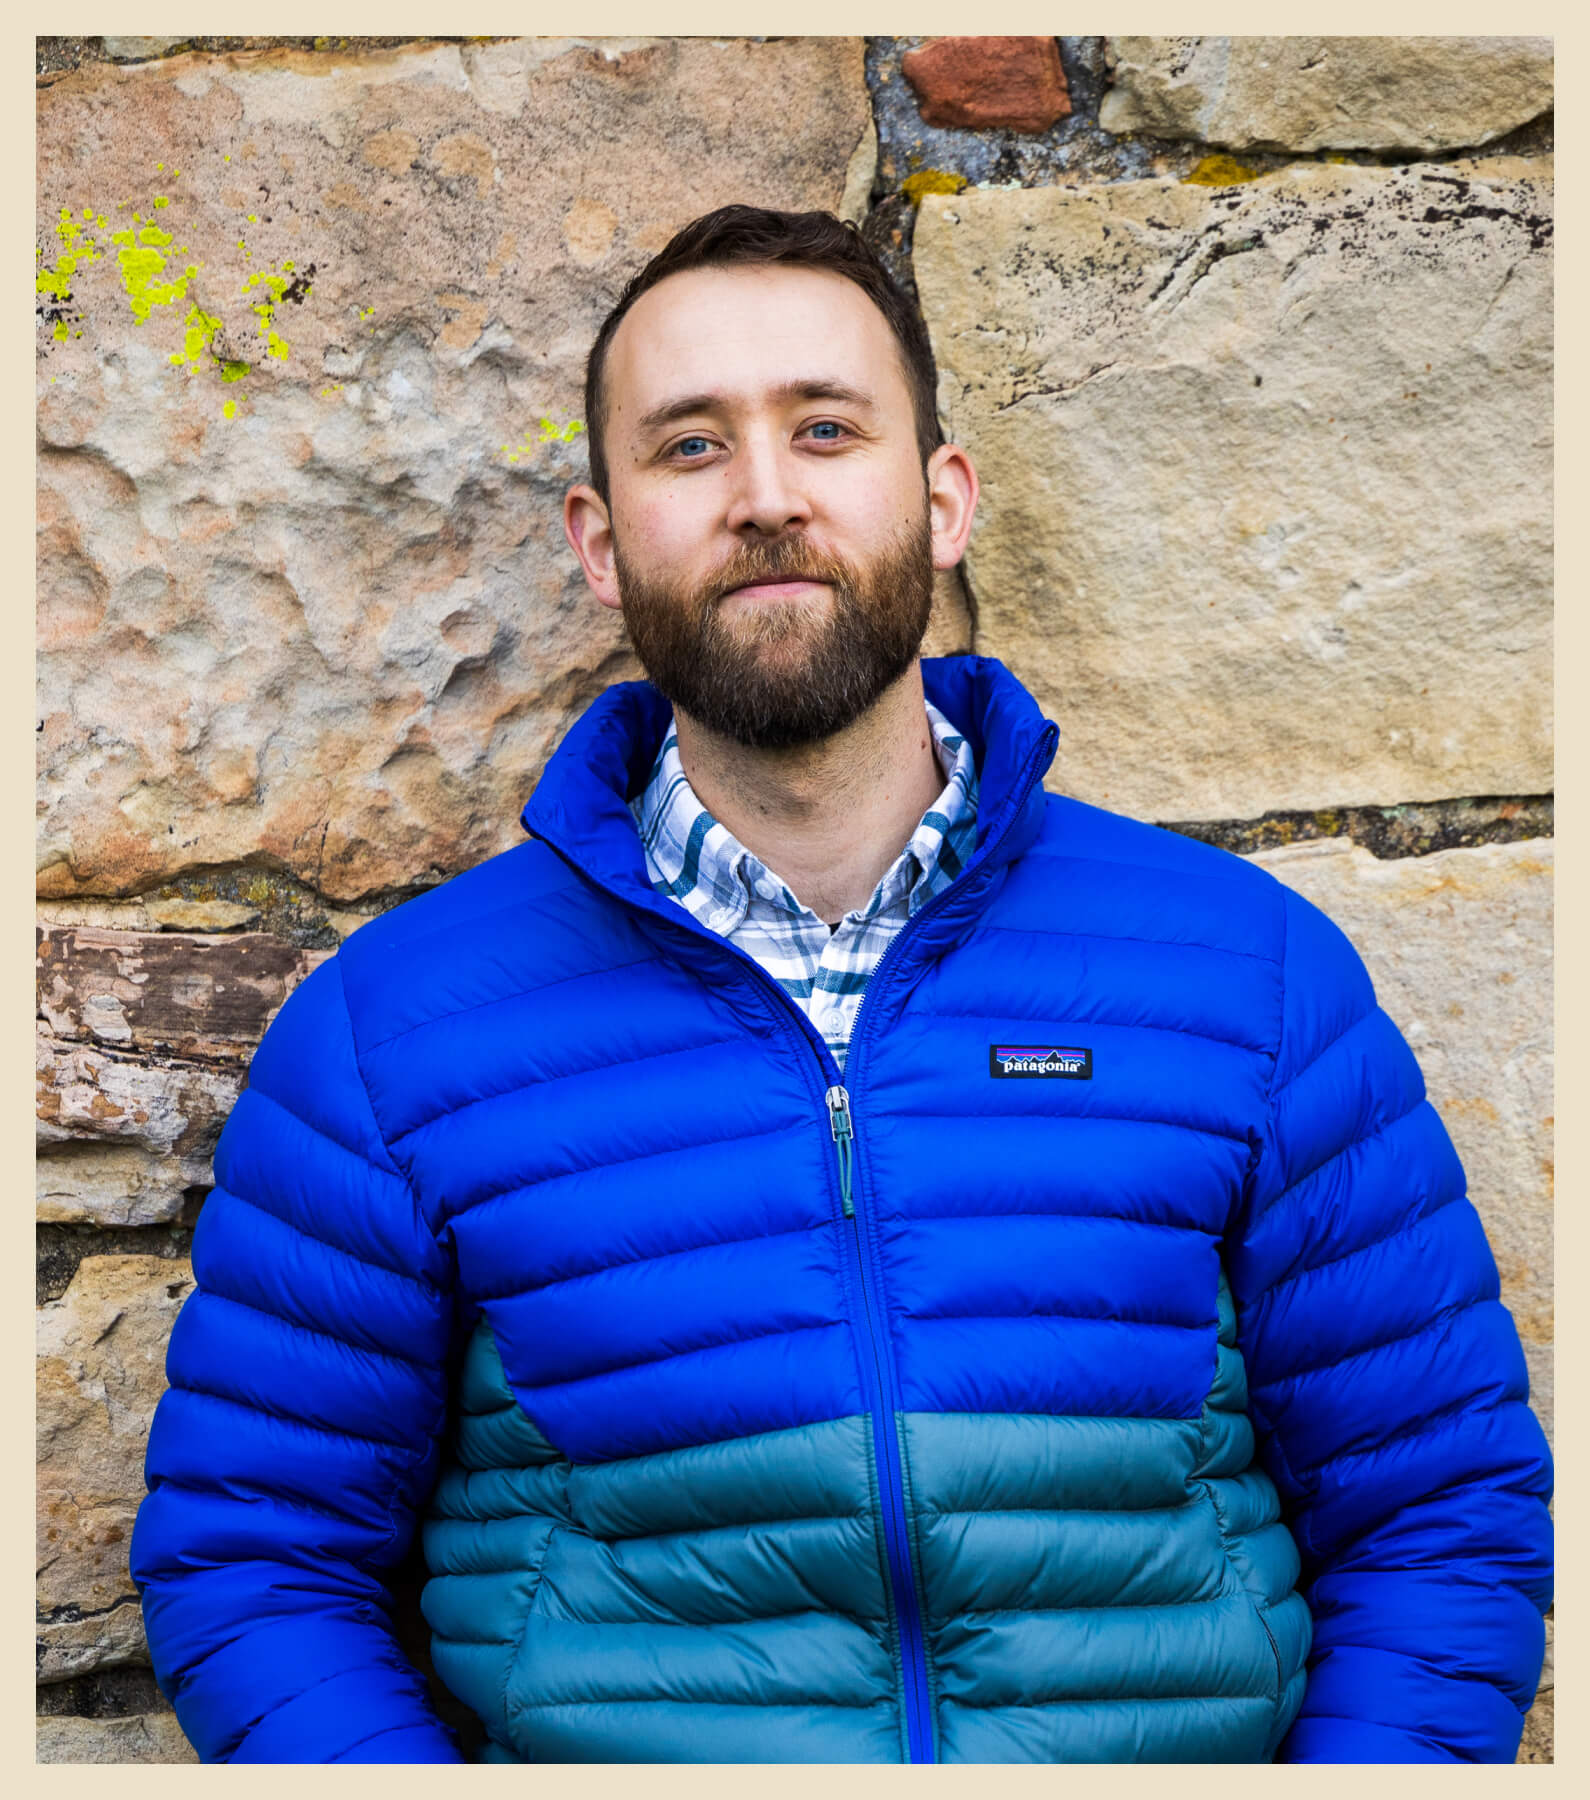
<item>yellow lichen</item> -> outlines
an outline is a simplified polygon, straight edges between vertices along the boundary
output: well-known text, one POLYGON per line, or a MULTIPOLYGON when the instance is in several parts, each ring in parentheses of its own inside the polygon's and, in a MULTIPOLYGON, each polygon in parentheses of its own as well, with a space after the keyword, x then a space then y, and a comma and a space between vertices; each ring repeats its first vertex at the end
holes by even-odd
POLYGON ((270 298, 254 301, 252 309, 260 321, 258 329, 267 339, 267 354, 285 361, 289 355, 289 347, 274 329, 275 310, 290 285, 285 276, 261 271, 247 278, 243 285, 245 294, 262 283, 269 290, 270 298))
POLYGON ((585 430, 584 422, 573 418, 562 427, 557 426, 554 420, 546 415, 539 419, 540 436, 533 440, 528 428, 516 445, 503 444, 499 453, 505 456, 510 463, 516 463, 532 454, 537 444, 553 441, 569 442, 579 433, 585 430))
POLYGON ((186 317, 184 349, 171 355, 169 359, 172 364, 187 367, 195 373, 201 368, 204 354, 208 349, 213 356, 213 339, 221 329, 222 321, 219 317, 207 314, 196 304, 192 304, 186 317))
POLYGON ((1182 180, 1182 184, 1218 187, 1241 184, 1258 178, 1261 172, 1238 162, 1227 154, 1214 154, 1204 157, 1182 180))
POLYGON ((909 175, 902 184, 902 190, 914 208, 919 208, 924 196, 930 193, 941 194, 957 194, 964 190, 968 184, 965 177, 949 172, 928 168, 909 175))
MULTIPOLYGON (((155 308, 188 299, 187 287, 205 266, 203 260, 187 261, 178 275, 167 269, 175 234, 158 228, 152 214, 170 208, 170 195, 160 194, 151 199, 149 215, 133 210, 131 227, 106 234, 105 248, 114 243, 123 284, 136 324, 145 325, 155 308)), ((84 265, 106 254, 83 229, 72 207, 62 206, 55 227, 62 249, 54 265, 46 264, 43 247, 36 246, 36 294, 62 304, 73 300, 73 281, 84 265)), ((169 355, 168 362, 192 377, 210 361, 216 365, 223 383, 237 383, 251 372, 250 362, 222 356, 215 346, 224 321, 190 300, 183 326, 182 347, 169 355)), ((295 263, 284 260, 281 275, 259 273, 242 284, 245 298, 263 286, 251 304, 267 356, 287 361, 290 347, 275 327, 276 311, 295 275, 295 263)), ((56 342, 83 335, 65 319, 45 317, 56 342)), ((113 221, 105 214, 86 204, 80 208, 82 221, 104 229, 113 221)), ((300 276, 290 295, 295 301, 304 298, 312 289, 300 276)), ((137 204, 130 196, 113 204, 117 212, 137 204)), ((182 171, 156 165, 173 182, 182 171)), ((189 246, 177 245, 175 256, 186 257, 189 246)), ((239 237, 238 246, 248 257, 246 241, 239 237)))
POLYGON ((136 321, 140 326, 146 322, 154 305, 167 305, 184 298, 188 277, 186 273, 174 282, 162 282, 157 279, 166 265, 160 250, 173 242, 171 234, 147 224, 140 232, 126 230, 112 234, 112 241, 118 245, 123 281, 136 321))

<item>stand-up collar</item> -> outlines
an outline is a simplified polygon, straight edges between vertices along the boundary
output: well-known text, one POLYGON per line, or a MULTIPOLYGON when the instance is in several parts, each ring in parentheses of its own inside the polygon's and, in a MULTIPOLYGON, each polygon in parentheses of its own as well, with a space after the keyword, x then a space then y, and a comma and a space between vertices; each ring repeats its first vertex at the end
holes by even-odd
MULTIPOLYGON (((628 802, 643 786, 660 747, 673 708, 648 680, 614 684, 594 701, 563 737, 521 816, 526 831, 544 839, 605 886, 654 902, 640 840, 628 802)), ((971 741, 979 772, 980 797, 975 862, 992 839, 1000 862, 1022 853, 1042 824, 1042 777, 1053 758, 1059 731, 998 659, 976 655, 921 659, 924 693, 971 741)))

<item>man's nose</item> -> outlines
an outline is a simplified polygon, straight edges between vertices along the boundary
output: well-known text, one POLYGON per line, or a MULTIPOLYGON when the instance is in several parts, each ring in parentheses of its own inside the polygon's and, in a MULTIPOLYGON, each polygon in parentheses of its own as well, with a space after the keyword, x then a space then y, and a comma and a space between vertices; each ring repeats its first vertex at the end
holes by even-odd
POLYGON ((748 433, 741 441, 729 463, 726 476, 729 491, 727 524, 738 532, 750 527, 773 536, 789 526, 809 522, 813 512, 801 460, 790 446, 770 434, 748 433))

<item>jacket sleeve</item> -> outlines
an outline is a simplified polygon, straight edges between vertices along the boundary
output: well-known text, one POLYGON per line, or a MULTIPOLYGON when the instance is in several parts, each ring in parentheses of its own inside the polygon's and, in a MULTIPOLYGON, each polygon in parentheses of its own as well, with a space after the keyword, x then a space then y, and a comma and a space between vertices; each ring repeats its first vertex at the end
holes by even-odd
POLYGON ((1528 1401, 1523 1353, 1458 1159, 1406 1043, 1376 1001, 1367 972, 1342 933, 1309 903, 1287 892, 1282 1024, 1266 1132, 1254 1167, 1239 1241, 1228 1253, 1255 1430, 1303 1559, 1303 1591, 1314 1616, 1314 1638, 1304 1703, 1277 1756, 1291 1762, 1512 1762, 1540 1674, 1551 1586, 1550 1453, 1528 1401))
POLYGON ((130 1557, 156 1676, 204 1762, 460 1762, 460 1752, 429 1704, 425 1680, 396 1644, 384 1576, 403 1555, 433 1483, 446 1409, 452 1310, 449 1265, 383 1142, 359 1071, 338 958, 329 959, 297 987, 266 1034, 216 1151, 216 1180, 194 1234, 195 1288, 178 1316, 167 1354, 168 1385, 154 1416, 130 1557))

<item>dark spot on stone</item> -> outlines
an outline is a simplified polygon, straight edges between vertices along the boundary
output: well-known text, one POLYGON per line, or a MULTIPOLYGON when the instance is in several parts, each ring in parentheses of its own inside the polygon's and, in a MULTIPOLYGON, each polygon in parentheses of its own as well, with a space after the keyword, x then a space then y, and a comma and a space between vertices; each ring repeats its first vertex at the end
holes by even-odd
POLYGON ((1451 849, 1553 836, 1554 796, 1550 795, 1469 798, 1388 806, 1348 807, 1316 811, 1274 811, 1248 821, 1164 822, 1169 830, 1243 855, 1320 838, 1344 836, 1370 850, 1377 859, 1387 860, 1451 849))
POLYGON ((316 265, 310 264, 305 270, 297 274, 292 282, 283 292, 281 298, 283 302, 290 301, 295 304, 301 304, 310 290, 310 284, 316 272, 316 265))
POLYGON ((70 1679, 40 1685, 37 1690, 36 1714, 40 1716, 61 1716, 97 1719, 171 1712, 171 1707, 159 1690, 152 1670, 141 1665, 99 1670, 70 1679))

